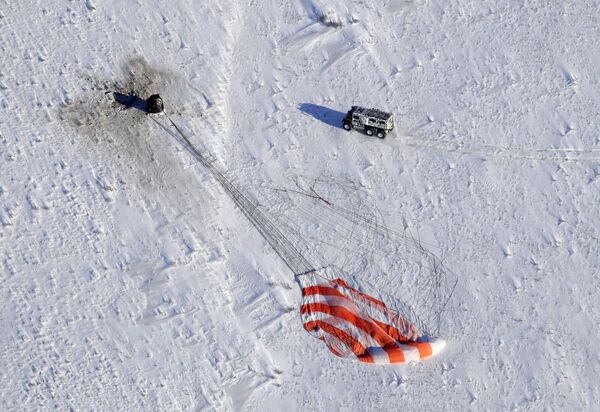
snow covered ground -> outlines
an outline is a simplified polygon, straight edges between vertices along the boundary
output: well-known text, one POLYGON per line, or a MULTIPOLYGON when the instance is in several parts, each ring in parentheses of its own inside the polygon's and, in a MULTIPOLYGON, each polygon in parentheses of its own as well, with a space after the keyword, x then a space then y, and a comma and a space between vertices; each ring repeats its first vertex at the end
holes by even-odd
MULTIPOLYGON (((390 0, 195 1, 31 0, 0 2, 0 395, 1 410, 400 410, 592 410, 600 405, 598 335, 600 287, 600 26, 597 0, 548 1, 390 0), (386 225, 416 237, 456 275, 457 284, 439 332, 448 343, 443 353, 424 362, 382 367, 341 360, 303 330, 299 315, 300 291, 290 272, 212 178, 165 130, 165 116, 152 118, 135 109, 125 110, 112 99, 112 91, 163 95, 167 109, 198 145, 209 151, 239 186, 276 205, 279 196, 268 188, 289 186, 297 175, 352 182, 373 203, 360 206, 382 213, 386 225), (397 127, 384 141, 339 128, 339 119, 354 104, 394 111, 397 127)), ((397 297, 406 292, 381 274, 381 261, 348 258, 349 266, 381 291, 397 297)), ((298 216, 298 228, 314 225, 298 216)))

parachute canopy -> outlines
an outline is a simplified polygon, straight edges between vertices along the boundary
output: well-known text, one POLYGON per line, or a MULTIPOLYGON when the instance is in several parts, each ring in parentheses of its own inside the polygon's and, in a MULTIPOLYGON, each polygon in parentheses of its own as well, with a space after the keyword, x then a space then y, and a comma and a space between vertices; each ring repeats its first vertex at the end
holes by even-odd
POLYGON ((328 280, 313 272, 297 276, 302 289, 303 301, 300 309, 304 328, 310 333, 324 342, 332 353, 341 357, 355 359, 361 362, 381 364, 392 364, 424 359, 442 350, 446 342, 439 339, 428 340, 415 326, 398 313, 390 309, 381 301, 350 286, 343 280, 339 278, 328 280))

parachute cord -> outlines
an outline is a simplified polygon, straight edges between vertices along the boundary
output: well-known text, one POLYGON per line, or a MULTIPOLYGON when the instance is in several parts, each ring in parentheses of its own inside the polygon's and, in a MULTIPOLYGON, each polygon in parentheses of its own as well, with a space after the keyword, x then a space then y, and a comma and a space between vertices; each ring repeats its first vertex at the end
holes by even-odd
MULTIPOLYGON (((300 252, 284 233, 279 230, 273 223, 258 207, 258 202, 245 193, 239 190, 237 186, 218 169, 214 163, 204 154, 200 152, 166 112, 165 115, 169 122, 175 129, 182 140, 185 148, 201 163, 205 166, 246 217, 283 261, 292 271, 296 275, 314 271, 314 267, 300 252)), ((154 120, 160 124, 155 118, 154 120)))

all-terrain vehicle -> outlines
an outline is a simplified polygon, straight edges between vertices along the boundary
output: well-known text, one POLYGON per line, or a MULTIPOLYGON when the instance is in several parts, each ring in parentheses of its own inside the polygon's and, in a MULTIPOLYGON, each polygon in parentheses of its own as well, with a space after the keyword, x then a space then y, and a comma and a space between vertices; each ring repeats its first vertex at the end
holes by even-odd
POLYGON ((351 110, 347 112, 347 113, 343 120, 343 128, 348 131, 352 130, 354 128, 364 128, 366 134, 369 136, 375 135, 381 139, 385 138, 386 134, 393 130, 394 124, 393 115, 374 108, 365 108, 357 106, 352 106, 351 110))

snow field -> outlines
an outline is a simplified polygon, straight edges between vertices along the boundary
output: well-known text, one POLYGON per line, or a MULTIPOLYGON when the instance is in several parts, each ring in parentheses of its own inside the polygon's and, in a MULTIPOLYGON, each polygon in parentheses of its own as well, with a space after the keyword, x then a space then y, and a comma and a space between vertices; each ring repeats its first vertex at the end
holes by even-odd
MULTIPOLYGON (((580 0, 566 4, 452 1, 296 1, 286 4, 267 2, 137 2, 52 0, 45 2, 11 2, 0 7, 0 108, 0 251, 1 408, 7 410, 73 409, 96 410, 395 410, 399 404, 426 410, 499 409, 594 409, 600 395, 593 379, 600 371, 595 326, 598 322, 600 157, 597 117, 600 110, 597 2, 580 0), (165 117, 151 119, 134 109, 122 110, 106 92, 160 93, 176 121, 233 176, 238 184, 276 204, 282 198, 265 187, 290 187, 294 175, 352 180, 390 225, 416 237, 458 276, 458 284, 439 333, 449 344, 439 356, 419 364, 378 368, 338 360, 302 329, 298 309, 301 295, 290 273, 209 176, 164 129, 165 117), (352 104, 382 108, 395 113, 397 130, 382 141, 333 126, 352 104)), ((351 256, 347 264, 383 293, 396 294, 379 270, 385 264, 351 256)), ((319 224, 314 220, 292 222, 299 231, 319 224)))

